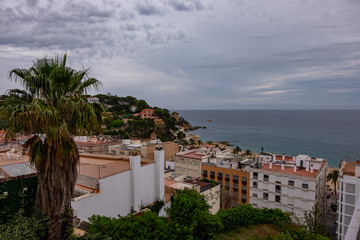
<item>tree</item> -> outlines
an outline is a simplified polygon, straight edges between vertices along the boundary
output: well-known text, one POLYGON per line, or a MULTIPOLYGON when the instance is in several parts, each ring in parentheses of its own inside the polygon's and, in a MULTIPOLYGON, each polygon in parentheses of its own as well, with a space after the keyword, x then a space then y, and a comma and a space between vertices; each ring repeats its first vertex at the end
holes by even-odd
POLYGON ((78 71, 66 66, 66 53, 62 58, 56 57, 51 59, 47 58, 37 59, 30 69, 14 69, 10 71, 9 77, 23 86, 26 90, 12 90, 8 93, 15 93, 7 101, 6 105, 0 108, 0 116, 9 119, 9 127, 6 138, 10 138, 18 134, 33 135, 24 145, 24 150, 29 151, 29 161, 36 166, 38 177, 38 185, 36 203, 49 217, 49 239, 61 239, 62 214, 71 201, 77 176, 77 171, 76 167, 79 160, 79 153, 72 136, 90 134, 94 131, 101 131, 100 125, 101 119, 100 113, 101 109, 100 105, 88 103, 84 96, 90 88, 98 89, 102 83, 96 79, 87 77, 88 70, 78 71))
POLYGON ((250 156, 252 154, 251 150, 247 149, 245 152, 246 156, 250 156))
POLYGON ((176 190, 174 197, 171 203, 171 207, 167 211, 171 219, 170 226, 173 232, 172 235, 174 239, 212 239, 217 233, 221 231, 222 227, 220 219, 218 215, 212 215, 209 210, 210 210, 210 206, 206 202, 205 197, 194 190, 185 188, 184 190, 176 190))
POLYGON ((335 192, 335 196, 337 195, 336 188, 337 190, 337 186, 336 186, 338 179, 339 174, 339 170, 337 170, 333 169, 327 176, 327 181, 331 181, 334 185, 335 192))
POLYGON ((305 219, 305 225, 309 232, 315 234, 319 234, 325 236, 326 236, 327 232, 327 226, 325 223, 324 216, 319 207, 318 203, 316 203, 310 212, 306 212, 306 210, 304 215, 305 219))
POLYGON ((242 151, 242 149, 238 146, 236 146, 233 151, 234 154, 238 154, 237 153, 242 151))

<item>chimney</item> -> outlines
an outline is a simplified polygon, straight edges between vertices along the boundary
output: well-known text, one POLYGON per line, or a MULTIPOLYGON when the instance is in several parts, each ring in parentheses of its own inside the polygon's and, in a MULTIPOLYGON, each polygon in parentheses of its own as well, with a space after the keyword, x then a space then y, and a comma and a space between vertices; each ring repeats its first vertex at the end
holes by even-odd
POLYGON ((295 164, 294 166, 294 172, 298 171, 297 170, 297 168, 295 164))
POLYGON ((269 162, 269 167, 271 170, 272 166, 272 162, 269 162))
POLYGON ((281 170, 284 170, 284 164, 281 164, 281 170))
POLYGON ((284 162, 285 160, 285 154, 283 152, 282 159, 284 162))
POLYGON ((264 152, 264 148, 262 146, 261 151, 262 152, 264 152))
POLYGON ((273 154, 273 161, 277 160, 276 159, 276 154, 273 154))
POLYGON ((307 173, 309 170, 309 162, 307 161, 305 162, 306 168, 307 173))
POLYGON ((313 166, 311 165, 310 169, 310 173, 313 173, 313 166))
POLYGON ((293 161, 296 162, 296 158, 294 154, 293 157, 293 161))

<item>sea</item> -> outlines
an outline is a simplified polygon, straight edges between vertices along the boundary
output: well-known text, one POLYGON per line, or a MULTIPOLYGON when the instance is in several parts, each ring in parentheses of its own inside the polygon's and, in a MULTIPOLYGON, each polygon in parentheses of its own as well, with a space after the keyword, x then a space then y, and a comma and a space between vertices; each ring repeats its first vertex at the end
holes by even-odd
POLYGON ((192 132, 200 135, 201 141, 226 141, 235 146, 239 146, 243 150, 248 149, 255 153, 260 153, 262 146, 265 152, 272 152, 278 154, 294 155, 303 154, 326 159, 329 166, 338 167, 343 159, 353 160, 355 158, 360 160, 360 110, 175 110, 193 126, 198 126, 205 127, 192 132))

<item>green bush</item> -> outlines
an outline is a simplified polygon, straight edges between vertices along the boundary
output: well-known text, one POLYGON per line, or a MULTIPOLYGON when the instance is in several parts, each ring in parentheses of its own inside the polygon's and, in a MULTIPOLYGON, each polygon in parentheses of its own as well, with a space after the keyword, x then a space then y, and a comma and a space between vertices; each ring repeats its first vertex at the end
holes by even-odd
POLYGON ((0 226, 0 239, 3 240, 24 239, 24 237, 29 240, 46 239, 48 228, 48 217, 41 210, 33 208, 31 216, 24 216, 24 210, 21 208, 8 222, 0 226))
POLYGON ((135 216, 131 215, 126 217, 112 218, 94 215, 90 219, 91 224, 88 232, 91 234, 99 233, 103 236, 108 236, 114 239, 169 239, 168 229, 168 224, 166 219, 158 217, 155 213, 151 212, 146 212, 141 216, 135 216))
POLYGON ((217 214, 221 220, 225 231, 241 226, 245 226, 261 224, 268 224, 270 223, 275 224, 279 224, 282 222, 291 222, 289 215, 285 213, 278 209, 260 209, 254 208, 250 205, 244 205, 239 206, 235 208, 225 209, 227 210, 220 209, 217 214))

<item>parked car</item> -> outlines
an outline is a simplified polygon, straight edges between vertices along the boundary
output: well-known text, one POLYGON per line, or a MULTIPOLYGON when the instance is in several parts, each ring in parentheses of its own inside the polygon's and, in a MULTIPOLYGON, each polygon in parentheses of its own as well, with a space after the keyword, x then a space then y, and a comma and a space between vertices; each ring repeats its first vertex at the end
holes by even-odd
POLYGON ((331 203, 331 209, 336 212, 338 207, 337 203, 331 203))

